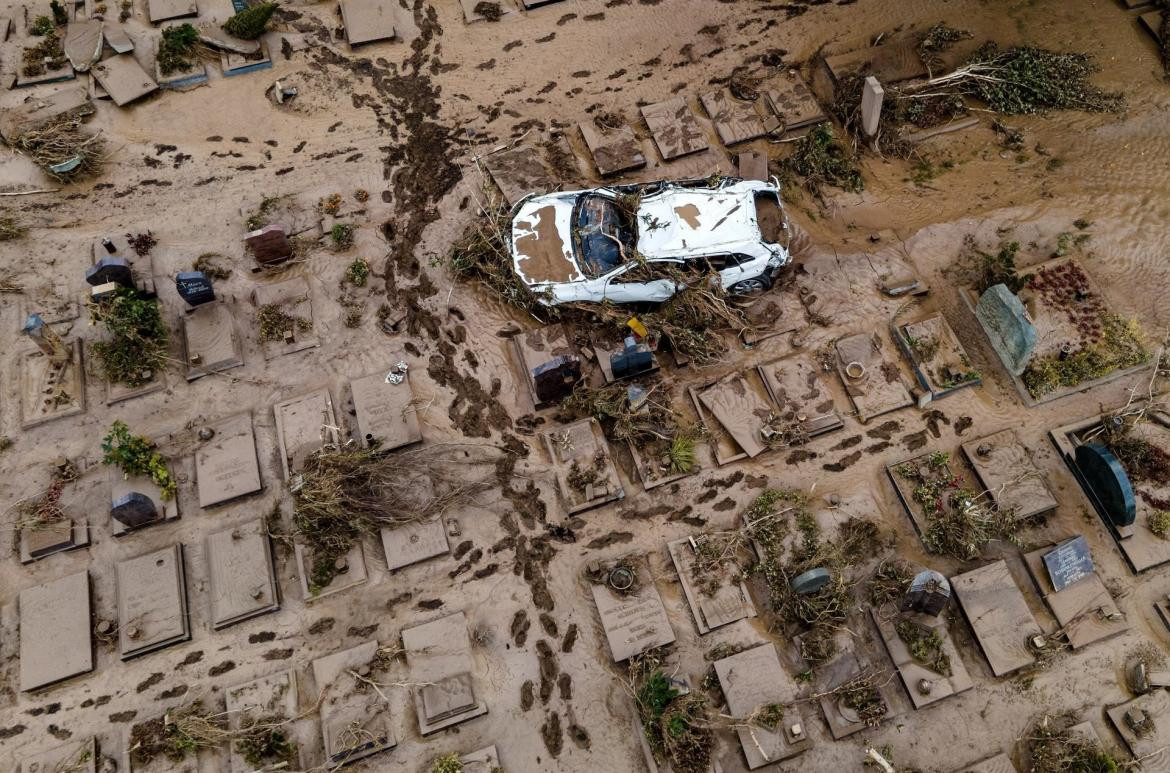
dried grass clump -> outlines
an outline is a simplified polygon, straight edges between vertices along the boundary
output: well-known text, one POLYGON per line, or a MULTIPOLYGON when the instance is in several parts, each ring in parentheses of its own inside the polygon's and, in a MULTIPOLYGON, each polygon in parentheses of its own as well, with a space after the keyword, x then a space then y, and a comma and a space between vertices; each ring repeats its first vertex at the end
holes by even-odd
POLYGON ((927 668, 944 676, 950 676, 952 672, 950 658, 943 646, 943 640, 938 632, 909 619, 903 619, 895 622, 895 631, 906 645, 913 659, 927 668))
POLYGON ((1099 741, 1083 735, 1071 733, 1067 726, 1058 730, 1056 725, 1071 725, 1073 721, 1067 718, 1060 718, 1046 715, 1025 736, 1031 762, 1030 770, 1034 773, 1117 773, 1120 769, 1119 763, 1101 748, 1099 741))
POLYGON ((76 180, 98 173, 105 159, 103 141, 100 134, 91 134, 81 129, 81 117, 71 117, 51 122, 42 127, 25 132, 15 141, 14 149, 24 154, 54 178, 63 181, 76 180), (80 161, 76 166, 66 171, 53 171, 51 167, 58 166, 76 158, 80 161))
POLYGON ((647 742, 655 758, 680 773, 705 773, 709 768, 714 740, 707 714, 707 701, 702 694, 695 692, 684 694, 674 686, 662 670, 666 654, 660 649, 655 649, 631 658, 629 662, 629 687, 633 695, 647 742))
POLYGON ((826 122, 816 126, 794 146, 793 154, 782 161, 781 167, 786 177, 802 186, 817 198, 823 198, 822 191, 826 185, 852 192, 859 192, 864 189, 864 183, 854 155, 835 135, 830 124, 826 122))
POLYGON ((14 240, 22 238, 27 234, 27 228, 14 217, 9 215, 0 216, 0 242, 14 240))

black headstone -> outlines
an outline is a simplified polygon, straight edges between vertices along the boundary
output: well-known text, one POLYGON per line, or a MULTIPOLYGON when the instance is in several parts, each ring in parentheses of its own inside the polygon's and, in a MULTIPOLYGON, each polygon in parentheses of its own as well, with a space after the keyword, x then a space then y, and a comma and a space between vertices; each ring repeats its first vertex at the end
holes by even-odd
POLYGON ((653 355, 649 348, 639 343, 632 337, 627 337, 622 351, 611 354, 610 363, 614 379, 620 379, 636 375, 651 369, 653 365, 653 355))
POLYGON ((176 288, 180 296, 188 305, 195 306, 216 300, 211 280, 203 272, 193 271, 180 273, 176 276, 176 288))
POLYGON ((1077 446, 1075 454, 1076 466, 1113 525, 1119 527, 1132 525, 1136 518, 1136 503, 1132 486, 1126 473, 1120 462, 1112 452, 1102 444, 1096 442, 1077 446))
POLYGON ((1094 566, 1088 546, 1083 536, 1077 536, 1061 544, 1042 557, 1048 571, 1054 590, 1058 591, 1094 573, 1094 566))
POLYGON ((950 598, 951 590, 948 580, 939 572, 932 570, 924 570, 916 575, 913 579, 906 595, 903 599, 901 610, 921 613, 933 616, 940 615, 950 598))
POLYGON ((111 282, 124 287, 133 288, 133 279, 130 266, 125 259, 118 257, 105 257, 85 271, 85 278, 87 283, 94 287, 111 282))
POLYGON ((532 372, 534 387, 538 403, 543 404, 558 401, 568 395, 581 378, 581 370, 579 358, 575 356, 562 355, 555 358, 534 368, 532 372))
POLYGON ((137 528, 152 522, 156 520, 158 516, 157 509, 152 499, 146 495, 136 492, 128 492, 112 502, 111 516, 129 528, 137 528))

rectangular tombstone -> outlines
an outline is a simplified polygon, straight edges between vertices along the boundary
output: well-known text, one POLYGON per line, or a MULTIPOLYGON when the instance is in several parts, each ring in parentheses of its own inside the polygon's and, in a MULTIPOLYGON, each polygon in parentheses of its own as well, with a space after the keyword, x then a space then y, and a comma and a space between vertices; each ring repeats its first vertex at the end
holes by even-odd
POLYGON ((1023 595, 1012 577, 1005 561, 1001 559, 980 568, 951 578, 950 582, 957 599, 995 676, 1003 676, 1035 662, 1035 657, 1028 648, 1028 639, 1041 634, 1040 628, 1031 612, 1023 595))
POLYGON ((198 444, 195 453, 196 481, 200 507, 210 507, 261 491, 263 487, 260 475, 252 417, 250 412, 243 412, 208 423, 202 428, 212 430, 214 434, 208 441, 198 441, 198 432, 194 433, 198 444))
POLYGON ((401 374, 403 381, 397 384, 387 382, 385 373, 376 373, 351 381, 350 385, 359 441, 365 448, 374 445, 380 450, 391 450, 422 441, 422 435, 414 402, 414 394, 408 372, 401 374))
POLYGON ((279 591, 273 568, 270 540, 262 518, 215 532, 207 536, 206 547, 213 628, 218 630, 250 618, 279 609, 279 591))
POLYGON ((332 402, 327 390, 323 389, 279 402, 273 407, 283 476, 287 482, 301 468, 309 456, 323 448, 327 444, 338 444, 339 436, 332 402))
POLYGON ((393 747, 397 744, 392 725, 389 705, 380 691, 371 689, 359 682, 353 675, 373 660, 378 651, 378 641, 372 640, 312 661, 312 671, 319 699, 324 752, 330 765, 348 764, 393 747))
POLYGON ((20 639, 20 690, 24 692, 39 689, 92 670, 94 666, 92 642, 91 601, 88 572, 83 571, 26 589, 19 594, 20 639))
POLYGON ((380 532, 388 569, 392 571, 442 555, 448 555, 450 551, 445 525, 440 517, 429 521, 412 522, 393 528, 383 528, 380 532))
POLYGON ((414 689, 413 698, 421 732, 424 736, 487 713, 488 707, 482 700, 477 698, 472 673, 474 668, 466 615, 461 611, 402 631, 402 641, 410 671, 410 680, 420 686, 414 689))
POLYGON ((714 667, 731 716, 739 720, 746 719, 762 708, 774 705, 785 706, 784 715, 777 726, 771 729, 757 726, 737 726, 737 733, 748 768, 753 770, 800 754, 813 746, 799 708, 795 705, 798 692, 797 686, 782 665, 773 644, 766 643, 716 661, 714 667), (793 724, 799 724, 804 732, 798 739, 791 739, 786 732, 793 724))
POLYGON ((191 639, 190 631, 183 552, 180 543, 147 554, 116 563, 117 602, 119 630, 119 648, 123 661, 191 639))

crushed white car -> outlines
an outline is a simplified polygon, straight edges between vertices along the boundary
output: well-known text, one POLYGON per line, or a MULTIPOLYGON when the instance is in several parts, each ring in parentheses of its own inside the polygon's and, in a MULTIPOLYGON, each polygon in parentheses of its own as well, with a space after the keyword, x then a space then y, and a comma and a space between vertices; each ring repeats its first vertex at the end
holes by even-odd
POLYGON ((668 182, 598 188, 527 197, 513 207, 511 252, 515 274, 548 305, 580 301, 630 303, 666 301, 680 289, 679 274, 716 272, 724 288, 734 295, 754 294, 769 289, 780 269, 789 261, 789 229, 777 181, 765 182, 726 178, 713 187, 706 181, 668 182))

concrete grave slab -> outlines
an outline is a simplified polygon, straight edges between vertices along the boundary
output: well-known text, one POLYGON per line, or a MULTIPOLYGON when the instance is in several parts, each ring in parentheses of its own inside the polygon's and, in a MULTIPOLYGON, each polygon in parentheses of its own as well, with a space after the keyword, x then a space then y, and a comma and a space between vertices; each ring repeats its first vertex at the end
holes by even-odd
POLYGON ((76 77, 74 69, 66 60, 62 67, 45 71, 37 75, 25 75, 22 70, 17 70, 14 88, 24 88, 71 80, 76 77))
POLYGON ((96 738, 92 736, 82 741, 73 741, 42 752, 29 754, 23 757, 21 761, 20 773, 96 773, 98 760, 96 738))
POLYGON ((588 418, 541 432, 542 442, 551 460, 561 496, 566 504, 567 513, 571 515, 624 498, 625 492, 609 452, 605 437, 596 419, 588 418))
POLYGON ((104 60, 93 66, 92 71, 95 81, 118 106, 125 106, 157 90, 159 84, 140 66, 132 54, 120 54, 104 60))
POLYGON ((879 46, 873 46, 825 57, 825 63, 831 76, 839 83, 848 76, 863 73, 876 76, 882 84, 887 84, 924 76, 928 73, 928 68, 919 55, 915 43, 909 40, 887 42, 879 46))
POLYGON ((339 433, 331 398, 327 390, 322 389, 277 403, 273 408, 283 477, 287 481, 302 467, 308 457, 328 444, 337 445, 339 441, 339 433))
POLYGON ((706 634, 717 628, 748 617, 756 617, 756 611, 745 584, 736 581, 725 572, 723 577, 705 575, 704 579, 710 577, 715 588, 712 594, 709 587, 697 587, 694 571, 697 558, 695 549, 691 545, 691 539, 703 539, 701 534, 698 538, 683 538, 668 543, 668 551, 680 580, 684 594, 700 634, 706 634))
POLYGON ((380 450, 387 451, 423 441, 409 372, 401 374, 403 381, 397 384, 388 383, 386 371, 381 371, 350 382, 352 404, 355 412, 356 430, 355 435, 363 447, 374 445, 380 450))
POLYGON ((766 362, 757 366, 769 395, 778 408, 776 415, 785 422, 793 422, 806 437, 811 438, 842 428, 844 423, 820 368, 812 361, 811 355, 799 354, 766 362))
POLYGON ((664 160, 668 161, 707 149, 710 145, 707 134, 684 97, 680 96, 666 101, 640 107, 641 113, 653 137, 655 144, 664 160))
POLYGON ((708 412, 733 441, 736 452, 727 453, 720 445, 714 445, 716 461, 721 465, 747 457, 754 458, 766 450, 761 432, 773 411, 761 389, 749 383, 745 373, 733 373, 705 386, 687 388, 701 418, 708 412))
MULTIPOLYGON (((94 107, 83 87, 70 87, 49 95, 34 95, 27 101, 17 106, 3 110, 0 114, 0 137, 10 144, 15 143, 24 133, 40 128, 49 123, 65 117, 85 117, 94 114, 94 107)), ((76 307, 76 301, 73 296, 61 297, 61 301, 76 307)), ((60 319, 51 319, 45 312, 41 315, 49 324, 60 319)), ((41 311, 37 308, 26 310, 26 314, 32 311, 41 311)), ((0 30, 4 20, 0 19, 0 30)), ((26 295, 31 291, 26 288, 26 295)))
POLYGON ((538 398, 533 373, 534 369, 559 357, 577 357, 577 351, 569 342, 564 326, 556 324, 510 336, 510 344, 535 409, 540 410, 550 406, 552 402, 543 402, 538 398))
POLYGON ((68 343, 70 357, 65 363, 55 364, 47 356, 38 350, 22 353, 18 359, 20 388, 21 428, 28 429, 55 420, 80 414, 85 411, 85 376, 82 357, 82 344, 79 339, 68 343))
MULTIPOLYGON (((848 710, 841 705, 842 698, 834 691, 866 673, 872 673, 872 669, 863 669, 862 664, 854 652, 846 650, 842 652, 828 664, 819 668, 815 674, 817 694, 823 694, 818 700, 832 736, 836 741, 871 727, 866 722, 849 715, 848 710)), ((888 680, 880 680, 875 688, 887 710, 880 722, 884 722, 897 716, 901 713, 892 700, 894 693, 893 683, 888 680)))
POLYGON ((672 473, 668 457, 669 443, 663 442, 639 448, 632 440, 628 440, 627 445, 638 477, 644 489, 649 490, 667 484, 672 483, 699 472, 702 468, 697 459, 689 471, 672 473))
POLYGON ((312 670, 318 696, 324 695, 320 708, 324 753, 331 765, 348 764, 397 746, 389 705, 379 691, 368 689, 357 689, 360 683, 353 675, 368 665, 378 653, 378 642, 372 640, 312 661, 312 670))
POLYGON ((190 639, 190 631, 183 550, 179 543, 135 558, 119 561, 116 566, 119 649, 122 660, 128 660, 190 639))
POLYGON ((469 773, 482 769, 489 771, 502 770, 496 745, 491 745, 460 756, 460 761, 469 773))
POLYGON ((896 340, 909 360, 919 385, 932 395, 932 400, 938 400, 963 388, 981 385, 981 376, 973 367, 969 358, 951 327, 941 314, 934 314, 920 320, 899 326, 896 340))
POLYGON ((318 589, 311 587, 309 580, 312 568, 312 558, 307 548, 303 544, 294 544, 294 557, 297 569, 297 576, 303 599, 309 602, 355 587, 365 582, 368 577, 361 543, 354 544, 343 559, 346 570, 335 576, 327 586, 318 589))
POLYGON ((290 354, 319 346, 320 342, 315 330, 310 288, 306 279, 301 276, 281 282, 257 286, 253 292, 253 299, 257 310, 271 305, 276 306, 295 320, 303 320, 307 322, 294 324, 284 337, 271 341, 261 341, 265 359, 270 360, 278 356, 290 354))
POLYGON ((915 490, 921 484, 933 485, 946 481, 952 481, 960 488, 970 488, 969 477, 963 467, 948 456, 945 460, 931 452, 915 457, 887 465, 887 474, 920 539, 926 534, 930 526, 931 516, 924 503, 917 501, 914 497, 915 490))
POLYGON ((68 23, 62 44, 66 56, 76 71, 85 73, 99 59, 103 45, 103 23, 99 20, 89 19, 87 20, 75 20, 68 23))
MULTIPOLYGON (((483 21, 487 18, 480 13, 475 9, 483 0, 460 0, 460 4, 462 8, 465 20, 468 24, 476 22, 483 21)), ((508 0, 490 0, 498 9, 500 16, 511 14, 517 10, 508 0)))
POLYGON ((1058 504, 1047 484, 1044 475, 1032 460, 1031 455, 1011 428, 980 438, 971 440, 960 445, 965 457, 971 465, 983 487, 1000 510, 1013 510, 1017 518, 1030 519, 1054 510, 1058 504))
MULTIPOLYGON (((503 195, 508 205, 513 205, 528 194, 545 194, 557 188, 557 182, 546 167, 539 149, 530 145, 521 145, 482 156, 480 160, 503 195)), ((469 3, 473 4, 478 0, 463 0, 465 7, 469 3)))
POLYGON ((380 532, 388 570, 392 571, 442 555, 448 555, 450 551, 445 524, 440 518, 429 521, 408 523, 394 528, 383 528, 380 532))
POLYGON ((220 66, 226 78, 272 68, 272 62, 267 44, 260 40, 260 45, 254 53, 246 53, 226 49, 220 50, 220 66))
POLYGON ((1025 554, 1024 560, 1037 589, 1046 602, 1074 650, 1128 631, 1129 625, 1096 571, 1058 591, 1055 590, 1043 557, 1055 548, 1055 543, 1025 554))
POLYGON ((1150 770, 1162 770, 1170 766, 1170 692, 1159 689, 1137 697, 1119 705, 1106 708, 1105 712, 1117 733, 1122 739, 1126 747, 1135 759, 1140 759, 1142 768, 1150 770), (1126 720, 1127 713, 1134 710, 1143 711, 1149 716, 1152 726, 1138 734, 1126 720))
POLYGON ((180 316, 180 326, 187 380, 192 381, 212 373, 224 371, 244 364, 242 344, 234 320, 231 308, 227 303, 221 301, 204 304, 197 307, 189 313, 180 316))
POLYGON ((488 713, 488 706, 476 696, 473 674, 474 670, 466 614, 461 611, 424 624, 402 630, 402 641, 412 681, 423 686, 413 688, 413 698, 421 734, 426 735, 488 713))
POLYGON ((785 133, 807 128, 827 120, 827 117, 804 80, 797 74, 784 74, 767 83, 764 92, 765 102, 781 122, 785 133))
POLYGON ((25 692, 39 689, 90 671, 95 667, 92 643, 91 599, 88 572, 82 571, 23 590, 19 595, 20 649, 20 691, 25 692))
MULTIPOLYGON (((225 705, 230 730, 237 731, 249 727, 256 722, 276 718, 289 721, 300 715, 298 687, 295 669, 291 669, 257 679, 229 688, 225 692, 225 705)), ((291 722, 282 728, 283 732, 294 741, 296 749, 290 761, 290 768, 299 769, 303 767, 302 750, 307 740, 300 738, 298 722, 291 722)), ((232 773, 250 773, 255 770, 255 765, 248 764, 234 743, 229 748, 229 763, 232 773)))
POLYGON ((765 154, 755 151, 745 151, 737 155, 736 164, 738 176, 743 179, 767 182, 769 178, 768 171, 768 159, 765 154))
POLYGON ((600 175, 604 177, 644 167, 646 162, 639 139, 628 125, 624 125, 604 131, 598 128, 590 120, 578 123, 579 130, 600 175))
POLYGON ((202 23, 197 26, 200 41, 216 49, 249 56, 261 53, 264 48, 264 44, 262 40, 251 41, 238 38, 224 31, 220 23, 202 23))
POLYGON ((77 519, 67 519, 35 529, 24 528, 20 530, 19 550, 22 564, 29 564, 54 554, 86 547, 90 544, 90 536, 88 522, 83 516, 77 519))
POLYGON ((340 10, 347 40, 351 47, 394 38, 396 34, 394 4, 393 0, 340 0, 340 10))
POLYGON ((151 380, 140 386, 133 387, 120 383, 105 382, 105 406, 112 406, 122 402, 160 392, 167 388, 166 373, 156 373, 151 380))
POLYGON ((209 534, 206 539, 206 548, 211 606, 211 620, 213 629, 218 630, 259 615, 278 610, 280 606, 279 590, 274 571, 270 540, 263 519, 257 519, 209 534))
POLYGON ((636 581, 632 590, 624 593, 615 590, 605 583, 590 583, 592 595, 599 614, 613 660, 620 663, 649 649, 674 642, 675 637, 659 593, 654 583, 644 559, 634 561, 622 561, 623 565, 636 571, 636 581))
POLYGON ((133 527, 111 516, 110 520, 112 536, 120 537, 139 529, 176 520, 180 517, 177 495, 168 500, 162 499, 162 491, 149 475, 136 475, 128 477, 116 466, 110 466, 108 473, 110 499, 107 505, 107 510, 127 494, 138 493, 145 495, 153 502, 157 511, 157 518, 147 523, 133 527))
POLYGON ((961 770, 959 773, 1019 773, 1008 754, 1000 753, 988 758, 987 758, 961 770))
POLYGON ((126 54, 134 50, 134 44, 121 25, 106 23, 103 28, 103 35, 106 43, 116 54, 126 54))
POLYGON ((720 140, 724 145, 729 146, 756 139, 766 134, 766 129, 753 103, 745 102, 735 99, 727 88, 722 88, 704 93, 699 97, 704 109, 713 122, 720 140))
POLYGON ((1005 561, 999 560, 980 568, 950 578, 951 587, 995 676, 1003 676, 1036 662, 1027 642, 1042 633, 1005 561))
POLYGON ((195 0, 147 0, 148 15, 150 22, 154 24, 173 19, 192 17, 198 15, 198 8, 195 0))
POLYGON ((738 726, 736 730, 748 769, 752 770, 796 756, 811 748, 813 743, 807 734, 806 722, 799 709, 797 685, 782 666, 773 643, 766 643, 716 661, 713 664, 731 716, 740 720, 750 717, 761 707, 778 704, 785 706, 784 716, 774 730, 756 725, 750 727, 738 726), (800 725, 803 732, 798 740, 789 740, 787 731, 794 724, 800 725))
POLYGON ((207 423, 194 432, 198 445, 195 452, 196 481, 200 507, 210 507, 261 491, 263 487, 260 475, 252 417, 249 411, 207 423), (198 441, 198 433, 210 429, 213 435, 206 441, 198 441))
POLYGON ((903 379, 896 363, 886 357, 884 340, 879 332, 857 334, 839 339, 835 344, 838 372, 858 416, 859 421, 864 424, 874 418, 911 405, 914 401, 903 379))
POLYGON ((875 609, 870 609, 871 616, 915 709, 922 709, 939 701, 972 688, 973 683, 958 652, 944 619, 918 614, 905 614, 892 618, 884 616, 875 609), (938 634, 942 641, 942 650, 949 657, 950 674, 937 672, 914 659, 907 644, 897 632, 897 622, 903 618, 938 634), (924 694, 919 686, 924 680, 930 683, 929 693, 924 694))

